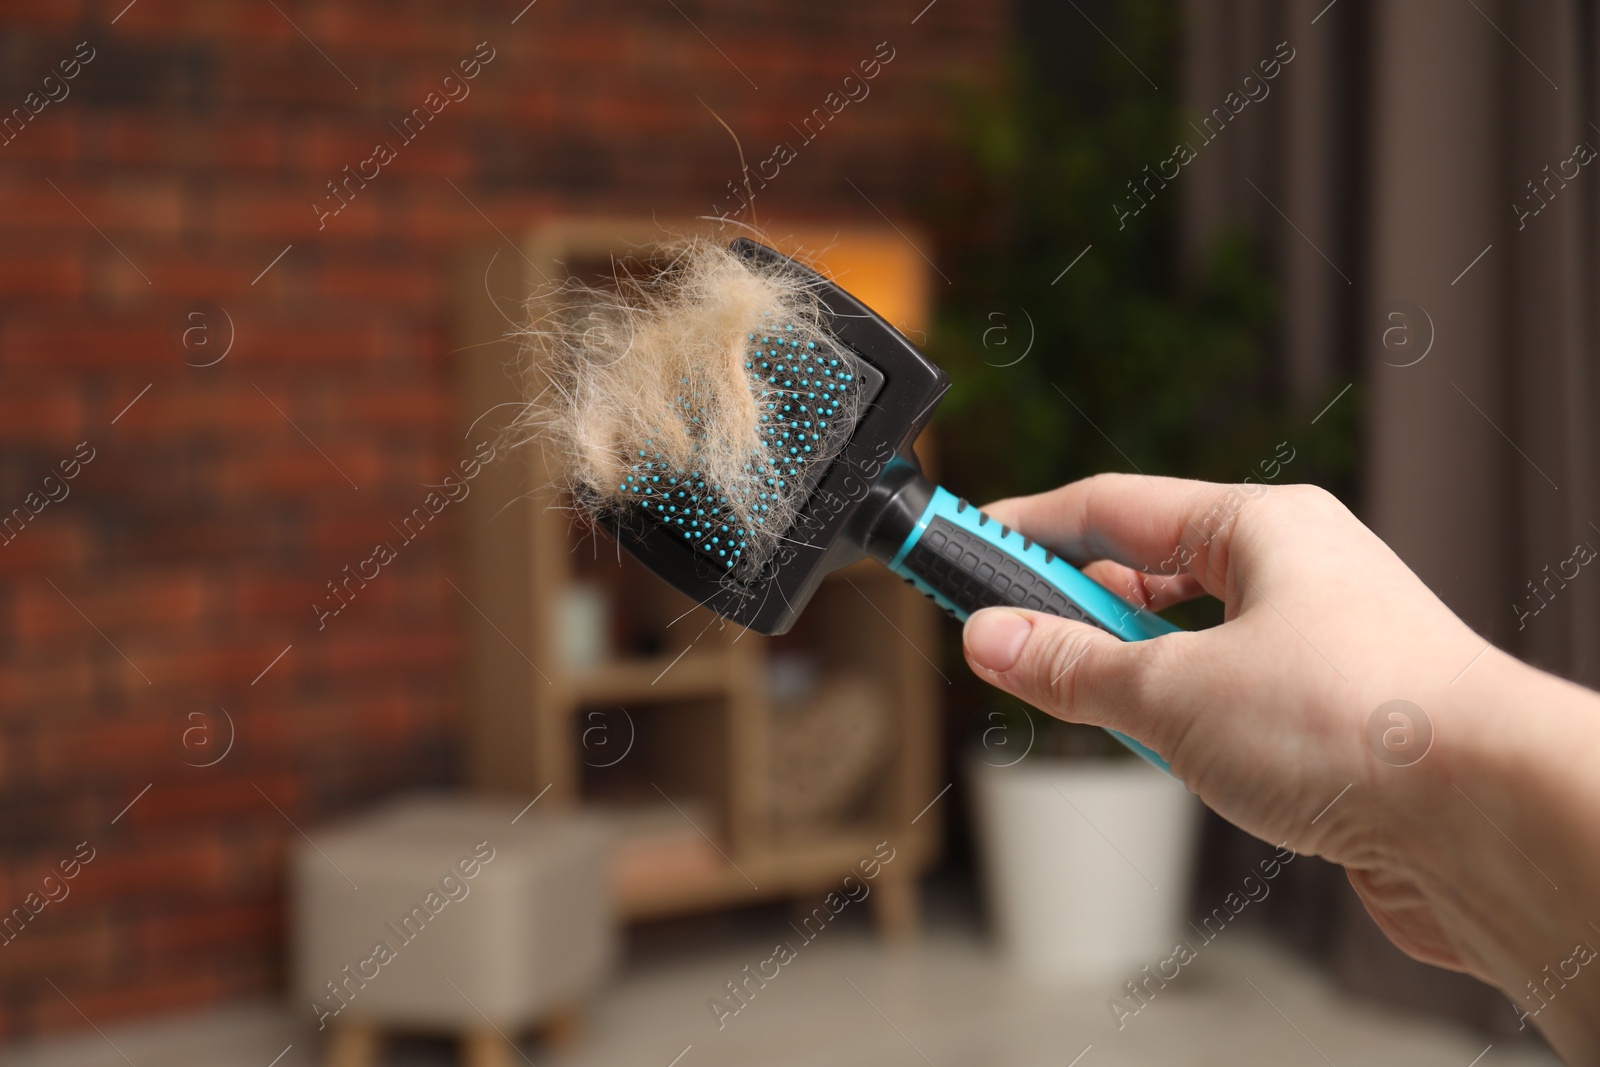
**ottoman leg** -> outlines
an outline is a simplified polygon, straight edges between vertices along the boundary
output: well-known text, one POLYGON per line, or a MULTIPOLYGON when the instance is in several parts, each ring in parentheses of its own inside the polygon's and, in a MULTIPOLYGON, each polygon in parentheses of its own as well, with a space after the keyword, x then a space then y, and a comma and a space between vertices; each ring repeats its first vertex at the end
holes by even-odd
POLYGON ((505 1037, 493 1029, 468 1030, 461 1035, 461 1057, 464 1067, 515 1067, 517 1059, 521 1058, 505 1037))
POLYGON ((876 886, 873 894, 876 899, 874 915, 880 935, 889 942, 904 942, 915 938, 920 924, 920 901, 917 882, 911 878, 885 876, 876 886))
POLYGON ((376 1028, 369 1024, 358 1022, 334 1024, 326 1049, 326 1067, 373 1067, 377 1064, 380 1036, 376 1028))
POLYGON ((584 1029, 583 1009, 576 1005, 569 1005, 552 1010, 540 1024, 540 1033, 547 1050, 557 1052, 569 1050, 581 1041, 584 1029))

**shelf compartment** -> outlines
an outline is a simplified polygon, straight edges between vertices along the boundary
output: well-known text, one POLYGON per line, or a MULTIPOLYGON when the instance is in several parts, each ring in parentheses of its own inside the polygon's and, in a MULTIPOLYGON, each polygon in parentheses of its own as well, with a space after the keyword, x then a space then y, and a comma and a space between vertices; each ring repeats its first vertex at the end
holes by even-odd
MULTIPOLYGON (((650 919, 837 889, 846 875, 857 871, 860 861, 872 858, 875 846, 892 835, 858 831, 737 854, 720 842, 716 847, 699 835, 665 834, 658 840, 638 837, 619 846, 613 861, 612 891, 619 913, 629 920, 650 919)), ((895 844, 895 860, 883 868, 886 874, 918 870, 927 860, 920 842, 905 840, 895 844)))
POLYGON ((573 672, 571 685, 574 699, 585 702, 642 700, 669 700, 726 695, 737 686, 743 673, 739 655, 731 650, 690 648, 687 653, 611 661, 573 672))

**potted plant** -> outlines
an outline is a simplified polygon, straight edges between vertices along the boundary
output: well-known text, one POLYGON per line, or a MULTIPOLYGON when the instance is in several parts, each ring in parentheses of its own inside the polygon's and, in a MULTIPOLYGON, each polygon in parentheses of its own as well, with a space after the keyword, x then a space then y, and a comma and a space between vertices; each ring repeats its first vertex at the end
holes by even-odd
MULTIPOLYGON (((1169 157, 1185 118, 1170 91, 1179 6, 1171 0, 1121 0, 1094 11, 1121 51, 1106 48, 1071 6, 1022 5, 1023 36, 1050 54, 1018 55, 1005 85, 963 97, 973 168, 960 199, 947 205, 951 282, 931 344, 954 383, 940 422, 980 430, 948 437, 940 455, 949 479, 984 499, 1043 490, 1099 471, 1123 470, 1239 481, 1252 475, 1319 481, 1350 467, 1350 402, 1316 427, 1291 416, 1266 357, 1265 336, 1276 298, 1247 237, 1225 231, 1195 263, 1180 265, 1175 240, 1179 190, 1155 186, 1134 213, 1130 190, 1150 163, 1169 157)), ((1199 823, 1199 805, 1178 782, 1141 763, 1103 732, 1060 722, 1000 696, 961 671, 978 741, 970 761, 979 850, 1002 943, 1029 970, 1081 976, 1119 974, 1170 949, 1186 899, 1199 823)), ((1218 605, 1197 602, 1170 612, 1175 621, 1192 628, 1221 620, 1218 605)))
POLYGON ((991 702, 981 715, 986 724, 968 761, 977 836, 985 877, 985 894, 1004 953, 1022 969, 1033 974, 1066 979, 1111 980, 1167 953, 1180 927, 1195 857, 1200 807, 1183 784, 1136 758, 1124 758, 1111 750, 1122 747, 1101 730, 1054 720, 1008 698, 991 702))

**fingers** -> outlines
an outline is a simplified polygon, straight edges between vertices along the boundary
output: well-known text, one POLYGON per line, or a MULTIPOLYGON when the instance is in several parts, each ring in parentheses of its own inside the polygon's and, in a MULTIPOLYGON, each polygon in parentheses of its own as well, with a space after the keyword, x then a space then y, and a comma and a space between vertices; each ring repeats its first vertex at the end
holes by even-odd
POLYGON ((1062 719, 1117 727, 1143 740, 1151 725, 1151 715, 1142 705, 1142 681, 1154 642, 1123 642, 1099 628, 1049 615, 1009 607, 980 610, 969 619, 964 630, 964 647, 968 663, 981 678, 1062 719))
POLYGON ((985 508, 985 512, 1075 562, 1109 558, 1136 570, 1151 571, 1170 578, 1189 573, 1201 579, 1207 591, 1214 594, 1221 569, 1210 566, 1214 550, 1221 549, 1223 560, 1235 518, 1245 502, 1263 491, 1263 487, 1221 484, 1136 475, 1107 474, 1080 481, 1043 494, 999 501, 985 508))
POLYGON ((1159 612, 1172 605, 1189 600, 1205 592, 1198 580, 1190 574, 1181 573, 1173 577, 1136 570, 1111 560, 1098 560, 1083 567, 1083 573, 1108 590, 1135 605, 1159 612))

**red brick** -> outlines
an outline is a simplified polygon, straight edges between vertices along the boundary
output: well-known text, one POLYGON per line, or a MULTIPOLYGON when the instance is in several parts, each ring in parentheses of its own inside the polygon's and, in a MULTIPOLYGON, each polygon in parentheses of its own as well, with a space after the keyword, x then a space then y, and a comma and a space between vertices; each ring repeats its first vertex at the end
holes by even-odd
MULTIPOLYGON (((363 115, 339 123, 323 117, 295 124, 284 131, 286 153, 297 171, 303 175, 306 188, 326 194, 325 182, 341 176, 342 169, 348 164, 355 173, 357 164, 370 157, 376 144, 398 140, 397 136, 383 120, 363 115)), ((380 169, 380 177, 369 180, 368 187, 383 176, 380 169)), ((352 183, 357 190, 361 189, 360 183, 352 183)))
MULTIPOLYGON (((374 637, 365 635, 342 636, 341 640, 331 642, 321 658, 335 675, 345 675, 368 671, 382 671, 402 675, 430 674, 459 660, 459 645, 454 636, 441 632, 428 634, 408 633, 389 633, 374 637)), ((359 599, 347 611, 359 608, 359 599)))
POLYGON ((446 546, 439 543, 444 536, 439 520, 449 513, 449 507, 424 525, 413 514, 412 508, 421 507, 426 514, 432 513, 422 504, 426 492, 418 486, 414 498, 391 504, 376 515, 365 511, 342 516, 326 516, 316 521, 309 533, 310 544, 333 570, 367 557, 379 542, 387 543, 397 552, 397 559, 383 567, 382 573, 396 566, 400 560, 431 552, 436 553, 446 546), (409 516, 413 517, 410 523, 403 522, 409 516))
MULTIPOLYGON (((230 34, 251 49, 260 49, 269 44, 273 46, 303 46, 304 39, 288 19, 298 20, 305 8, 302 4, 280 5, 283 10, 274 10, 272 6, 248 5, 227 5, 230 34)), ((207 0, 186 0, 203 6, 216 7, 207 0)))
MULTIPOLYGON (((284 820, 283 834, 273 834, 269 832, 269 836, 275 839, 291 832, 289 820, 315 820, 316 813, 302 810, 308 793, 303 775, 285 769, 273 774, 255 776, 252 780, 260 789, 266 808, 275 809, 277 817, 284 820)), ((271 843, 258 841, 258 845, 271 843)))
POLYGON ((123 587, 105 603, 104 617, 110 625, 131 627, 141 623, 147 626, 187 630, 201 625, 205 620, 210 601, 210 577, 201 570, 186 568, 154 572, 147 570, 131 583, 123 587))
POLYGON ((187 966, 163 973, 142 970, 134 981, 120 974, 104 983, 84 984, 73 982, 60 983, 62 996, 51 992, 48 987, 33 1000, 28 1025, 40 1031, 90 1031, 84 1017, 92 1019, 98 1028, 121 1021, 196 1009, 216 1001, 223 995, 224 987, 216 976, 195 968, 192 962, 187 966))
POLYGON ((227 586, 226 596, 229 604, 242 617, 257 623, 274 623, 288 621, 298 625, 313 619, 309 605, 318 598, 319 579, 300 574, 289 577, 278 575, 243 573, 232 577, 227 586))
MULTIPOLYGON (((105 981, 112 976, 115 947, 113 928, 102 912, 85 920, 83 908, 74 908, 73 882, 67 882, 68 895, 49 904, 0 949, 0 984, 21 980, 37 982, 41 974, 47 974, 60 984, 85 980, 105 981)), ((21 906, 21 898, 4 902, 7 916, 13 907, 21 906)))
MULTIPOLYGON (((222 102, 231 108, 266 107, 321 112, 342 107, 357 108, 365 103, 347 77, 359 87, 368 72, 352 61, 348 53, 327 53, 343 74, 317 53, 269 6, 264 6, 265 17, 255 23, 275 36, 280 28, 283 32, 282 46, 252 48, 231 53, 229 62, 218 71, 217 82, 222 102)), ((373 83, 368 79, 368 92, 373 83)))
MULTIPOLYGON (((367 8, 352 4, 335 6, 317 5, 307 16, 316 28, 314 34, 309 25, 301 24, 315 39, 361 52, 401 53, 408 64, 425 64, 427 59, 414 53, 448 51, 448 43, 441 40, 440 25, 393 17, 391 11, 380 6, 367 8)), ((459 45, 462 57, 471 54, 472 44, 459 45)), ((465 35, 458 31, 450 36, 463 39, 465 35)))
POLYGON ((518 256, 494 227, 509 235, 521 235, 517 220, 498 216, 487 207, 481 191, 457 181, 459 192, 440 180, 436 188, 408 187, 396 199, 391 218, 397 229, 411 241, 423 246, 440 245, 442 251, 459 252, 459 245, 469 242, 495 246, 503 255, 518 256), (478 213, 484 211, 493 224, 478 213))
POLYGON ((126 6, 129 0, 111 0, 106 18, 117 17, 116 32, 131 38, 148 40, 157 35, 164 40, 185 37, 207 22, 215 20, 215 12, 221 5, 208 4, 201 0, 164 0, 159 4, 150 4, 142 1, 126 6))
POLYGON ((250 952, 237 951, 217 957, 214 964, 219 1000, 225 1003, 237 1003, 242 1000, 259 1000, 281 996, 285 983, 283 951, 275 941, 254 943, 250 952))
POLYGON ((45 787, 19 777, 18 788, 6 794, 2 805, 7 817, 2 830, 6 854, 20 858, 10 880, 13 887, 24 893, 31 887, 22 882, 36 883, 48 872, 46 868, 70 857, 76 843, 83 842, 101 832, 110 813, 103 813, 96 797, 83 789, 81 782, 45 787))
POLYGON ((175 123, 158 114, 94 114, 85 121, 96 161, 104 165, 117 168, 158 165, 177 161, 170 158, 171 144, 175 123))
POLYGON ((357 738, 349 708, 342 702, 283 702, 269 695, 268 699, 257 702, 243 718, 247 731, 247 741, 252 759, 294 759, 299 753, 328 750, 348 744, 357 738))
POLYGON ((424 265, 340 261, 324 267, 319 274, 317 290, 330 300, 373 302, 405 305, 410 312, 433 312, 441 307, 448 285, 444 270, 432 264, 424 265))
POLYGON ((122 114, 96 116, 86 124, 92 133, 83 135, 92 144, 95 160, 114 167, 192 167, 223 174, 255 171, 279 166, 284 160, 281 125, 278 120, 240 117, 226 123, 158 115, 143 116, 122 114))
MULTIPOLYGON (((90 841, 97 851, 92 861, 85 865, 74 883, 74 896, 81 904, 117 902, 126 906, 139 898, 169 904, 207 897, 218 887, 228 885, 230 874, 221 843, 211 834, 202 832, 180 839, 137 838, 116 843, 90 841)), ((159 782, 151 790, 163 788, 159 782)))
MULTIPOLYGON (((101 241, 98 246, 90 244, 85 251, 89 296, 92 303, 118 310, 134 309, 146 304, 156 292, 147 254, 149 246, 140 245, 136 259, 127 256, 101 241)), ((124 239, 119 239, 119 248, 131 251, 132 245, 124 239)))
POLYGON ((364 701, 360 706, 357 729, 358 735, 374 744, 389 744, 399 748, 409 748, 415 738, 435 731, 441 719, 454 719, 455 715, 441 714, 443 710, 439 705, 405 696, 396 696, 385 699, 364 701))
MULTIPOLYGON (((14 887, 18 895, 39 889, 47 877, 66 883, 69 898, 76 878, 85 869, 75 853, 80 844, 88 844, 80 823, 52 827, 58 834, 43 846, 13 845, 7 868, 8 884, 14 887), (74 862, 77 870, 72 878, 65 878, 65 874, 74 870, 74 862)), ((79 805, 78 817, 82 818, 88 811, 87 806, 79 805)), ((83 854, 94 855, 86 847, 83 854)))
MULTIPOLYGON (((180 250, 162 248, 146 255, 139 263, 152 284, 138 291, 147 298, 166 299, 166 327, 174 343, 172 351, 175 358, 186 353, 180 352, 178 343, 183 333, 186 312, 199 300, 209 300, 224 308, 234 319, 235 333, 247 325, 251 309, 259 305, 265 294, 249 284, 284 246, 251 245, 231 247, 220 256, 213 253, 190 254, 180 250)), ((205 361, 196 354, 190 357, 196 362, 205 361)), ((134 281, 144 287, 144 281, 135 277, 134 281)), ((226 328, 225 319, 219 326, 226 328)))
MULTIPOLYGON (((324 184, 337 176, 334 170, 326 174, 300 179, 285 187, 243 187, 235 182, 218 192, 204 219, 207 228, 225 242, 234 238, 271 239, 279 246, 297 241, 303 243, 335 233, 345 240, 374 236, 378 231, 380 221, 374 196, 358 187, 355 197, 344 204, 324 184), (319 214, 317 207, 327 214, 319 214)), ((270 264, 273 254, 262 258, 260 270, 270 264)), ((279 262, 272 270, 280 270, 285 263, 279 262)))
POLYGON ((0 231, 7 232, 26 230, 79 239, 88 228, 82 216, 47 181, 24 176, 9 168, 0 174, 0 231))
MULTIPOLYGON (((156 564, 203 558, 228 561, 242 559, 254 553, 281 551, 292 536, 260 523, 259 507, 255 510, 222 517, 216 514, 192 516, 185 521, 154 528, 148 526, 127 536, 123 543, 130 548, 136 548, 140 556, 156 564)), ((140 504, 147 510, 185 507, 191 505, 196 491, 210 496, 209 488, 192 491, 183 485, 160 484, 139 487, 140 504)))
MULTIPOLYGON (((235 827, 226 840, 227 861, 232 877, 230 899, 259 900, 265 893, 272 902, 281 903, 287 879, 289 849, 304 840, 278 812, 270 812, 270 819, 246 828, 235 827)), ((256 783, 291 817, 310 834, 317 834, 326 814, 320 811, 298 811, 284 804, 284 798, 299 787, 290 788, 269 780, 261 780, 256 783)))
POLYGON ((86 618, 119 645, 125 644, 117 635, 147 628, 186 628, 200 624, 208 601, 206 576, 196 571, 148 570, 134 577, 125 577, 114 584, 99 583, 87 588, 57 582, 60 591, 40 582, 17 587, 13 595, 14 624, 19 640, 30 644, 85 634, 86 618))
MULTIPOLYGON (((47 585, 31 583, 16 588, 10 599, 10 629, 22 647, 36 654, 44 647, 51 645, 71 646, 82 640, 87 629, 84 620, 58 592, 47 585)), ((36 531, 30 527, 18 539, 36 531)))
MULTIPOLYGON (((279 375, 304 373, 304 364, 346 364, 381 361, 390 355, 382 329, 376 324, 307 320, 291 326, 268 322, 252 326, 240 340, 235 350, 241 357, 237 363, 271 365, 279 375)), ((282 392, 273 380, 259 377, 253 380, 282 406, 276 395, 282 392)))
MULTIPOLYGON (((308 595, 303 606, 304 618, 318 635, 330 632, 338 636, 355 625, 365 625, 376 619, 382 619, 399 604, 399 593, 392 569, 393 563, 379 571, 378 576, 363 585, 352 576, 358 574, 358 567, 374 550, 376 539, 368 539, 349 551, 347 559, 328 561, 319 575, 321 584, 308 595), (315 610, 320 607, 331 613, 331 617, 315 610), (354 624, 354 619, 366 619, 368 623, 354 624), (327 587, 331 581, 335 593, 327 587)), ((398 539, 391 537, 389 543, 397 546, 398 539)))
POLYGON ((75 248, 54 243, 47 248, 32 248, 23 253, 14 244, 0 253, 0 299, 32 301, 47 298, 69 299, 82 297, 84 291, 85 271, 75 248))
POLYGON ((335 410, 337 418, 370 427, 399 427, 419 432, 441 425, 454 408, 449 399, 438 387, 419 384, 403 388, 375 389, 343 396, 335 410))
MULTIPOLYGON (((90 538, 77 515, 60 517, 49 528, 49 536, 36 536, 26 532, 12 540, 0 542, 0 575, 7 576, 25 571, 37 572, 41 568, 68 570, 83 566, 89 555, 90 538)), ((4 665, 0 663, 0 671, 4 671, 4 665)))
MULTIPOLYGON (((142 669, 161 686, 167 685, 169 679, 181 679, 186 692, 200 690, 247 689, 288 644, 298 644, 295 633, 229 638, 226 644, 205 645, 193 640, 179 644, 171 640, 154 645, 136 658, 142 669)), ((260 686, 285 684, 295 676, 298 647, 277 662, 260 682, 260 686)), ((137 674, 121 679, 130 698, 139 699, 142 688, 146 697, 151 694, 137 674)))
MULTIPOLYGON (((283 417, 247 382, 231 382, 214 385, 192 385, 164 382, 139 401, 140 419, 125 419, 118 424, 120 442, 140 443, 178 438, 191 439, 199 435, 234 435, 265 436, 286 427, 283 417)), ((241 343, 235 336, 235 352, 241 343)), ((193 377, 200 382, 201 374, 193 377)))
MULTIPOLYGON (((239 824, 277 819, 264 804, 261 794, 247 778, 218 776, 235 770, 227 761, 240 762, 241 739, 238 734, 244 717, 230 711, 235 731, 233 748, 227 754, 192 751, 188 755, 197 759, 221 756, 221 761, 212 767, 195 767, 187 777, 194 780, 163 780, 141 799, 118 824, 133 830, 163 829, 199 834, 201 825, 217 822, 239 824)), ((214 712, 212 720, 204 726, 218 739, 226 738, 225 720, 214 712)), ((170 732, 176 737, 184 730, 201 724, 175 715, 170 732)))
POLYGON ((285 151, 282 125, 276 121, 236 121, 208 128, 202 133, 203 143, 215 146, 210 158, 219 169, 243 172, 273 168, 291 161, 285 151))
MULTIPOLYGON (((449 113, 448 109, 409 143, 393 142, 399 157, 389 166, 397 168, 405 177, 437 183, 441 194, 457 195, 442 179, 451 179, 459 186, 470 183, 474 158, 463 140, 466 130, 464 119, 460 129, 448 127, 449 113), (448 128, 435 130, 436 125, 448 128)), ((464 106, 470 106, 470 100, 464 106)))
MULTIPOLYGON (((559 83, 540 86, 531 86, 525 91, 518 93, 503 105, 507 121, 523 127, 530 127, 537 130, 547 130, 566 115, 567 97, 561 90, 559 83)), ((724 115, 730 123, 737 122, 736 118, 724 115)))
MULTIPOLYGON (((0 395, 0 441, 12 442, 33 441, 64 442, 60 447, 67 449, 60 458, 71 459, 71 444, 84 439, 85 414, 81 392, 65 382, 54 381, 21 388, 15 384, 0 395)), ((60 477, 61 472, 53 466, 41 464, 30 486, 48 474, 60 477)), ((0 275, 5 267, 0 263, 0 275)), ((67 487, 70 499, 70 482, 67 487)))
POLYGON ((16 315, 0 320, 0 366, 25 366, 48 367, 54 370, 77 368, 127 367, 131 362, 165 365, 173 360, 169 339, 160 327, 147 323, 112 322, 93 318, 71 319, 16 315))
MULTIPOLYGON (((98 236, 97 229, 119 244, 125 240, 140 237, 172 238, 177 236, 183 224, 186 199, 185 191, 177 180, 120 176, 113 179, 88 182, 55 181, 61 192, 80 211, 79 224, 85 234, 98 236)), ((137 262, 136 245, 122 247, 137 262)))
POLYGON ((30 709, 77 707, 88 703, 94 690, 95 678, 93 662, 81 649, 73 649, 64 653, 58 652, 47 663, 34 656, 26 662, 0 663, 0 692, 9 708, 20 716, 30 709))
POLYGON ((181 963, 208 957, 217 958, 236 953, 261 952, 261 946, 280 944, 284 933, 283 909, 272 904, 256 902, 161 912, 139 918, 130 933, 128 947, 143 965, 181 963))
MULTIPOLYGON (((258 50, 303 41, 272 5, 241 5, 217 4, 208 0, 164 0, 159 4, 140 3, 128 11, 117 25, 118 30, 130 37, 161 41, 200 39, 258 50)), ((280 5, 293 14, 294 6, 280 4, 280 5)))
MULTIPOLYGON (((86 782, 97 778, 122 783, 152 767, 170 768, 176 759, 171 750, 170 724, 160 717, 148 715, 140 718, 91 716, 71 723, 40 723, 29 745, 29 763, 39 784, 51 785, 86 782)), ((150 780, 146 779, 114 795, 122 799, 109 805, 108 820, 150 780)))
MULTIPOLYGON (((442 476, 455 468, 443 466, 441 457, 431 452, 412 451, 403 453, 395 448, 386 461, 386 480, 388 484, 401 487, 407 498, 399 503, 404 512, 417 505, 426 492, 426 486, 440 484, 442 476)), ((419 436, 428 432, 428 426, 418 425, 412 429, 419 436)))
MULTIPOLYGON (((25 162, 45 164, 54 167, 76 161, 83 153, 87 134, 70 95, 60 102, 53 102, 19 130, 9 126, 5 133, 13 138, 7 141, 0 135, 0 159, 13 166, 25 162)), ((14 103, 8 101, 0 113, 9 117, 14 103)), ((50 71, 41 69, 38 73, 40 80, 50 71)))
POLYGON ((356 506, 353 502, 328 498, 361 491, 372 491, 379 483, 383 466, 380 452, 368 442, 340 441, 307 426, 306 431, 323 454, 318 452, 286 423, 275 450, 228 458, 221 463, 222 483, 217 488, 217 500, 239 506, 257 506, 264 495, 304 497, 307 493, 316 493, 323 505, 338 508, 356 506))
POLYGON ((77 23, 84 17, 82 0, 64 0, 44 5, 33 4, 25 0, 0 0, 0 20, 12 25, 30 23, 71 25, 77 23))

